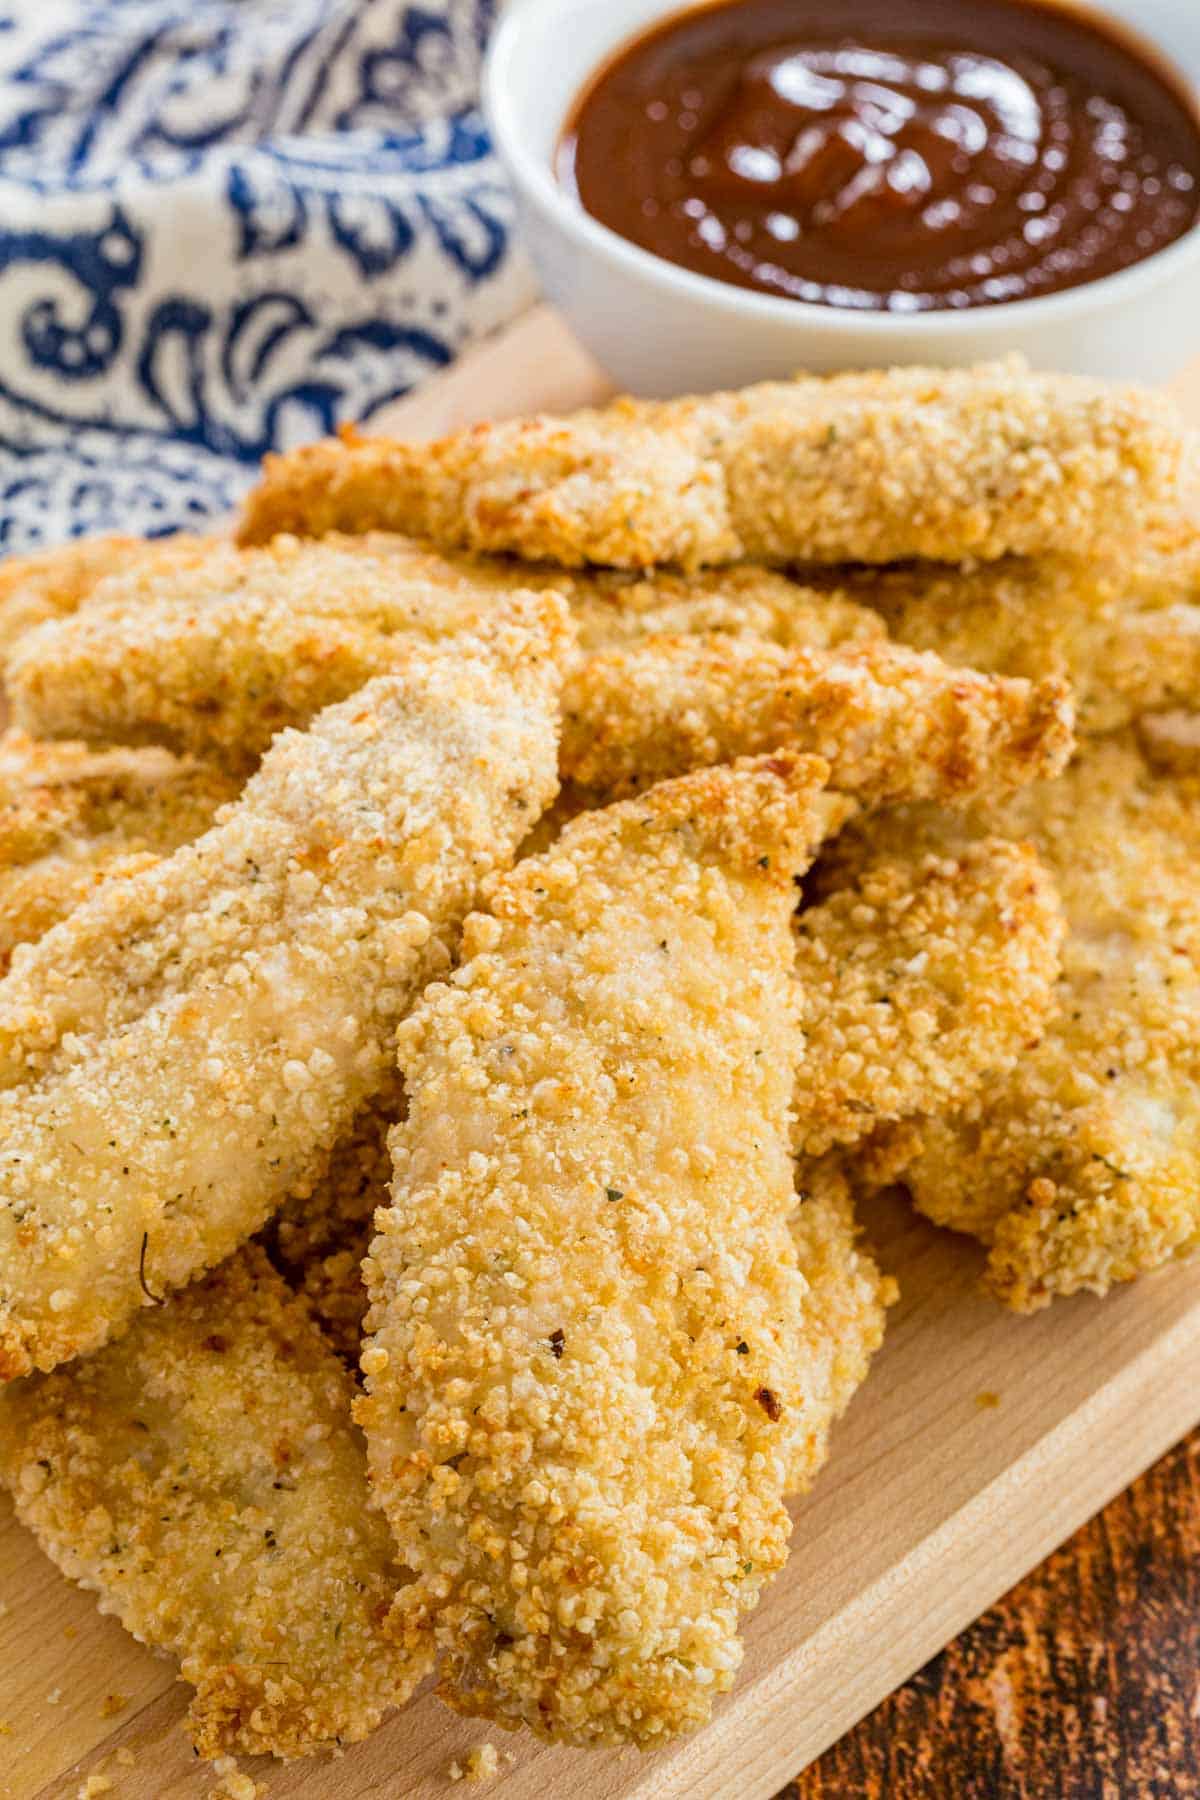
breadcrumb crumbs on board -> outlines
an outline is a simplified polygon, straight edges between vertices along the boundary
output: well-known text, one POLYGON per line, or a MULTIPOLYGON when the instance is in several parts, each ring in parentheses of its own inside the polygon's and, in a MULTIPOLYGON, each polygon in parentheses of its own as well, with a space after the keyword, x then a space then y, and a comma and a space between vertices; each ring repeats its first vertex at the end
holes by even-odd
POLYGON ((472 1784, 480 1784, 495 1777, 500 1772, 500 1758, 495 1746, 490 1741, 471 1747, 461 1762, 457 1760, 451 1762, 447 1771, 449 1780, 456 1783, 462 1781, 472 1784))
POLYGON ((57 1687, 46 1695, 46 1703, 52 1706, 56 1706, 61 1702, 62 1696, 62 1691, 61 1687, 57 1687))
POLYGON ((112 1792, 114 1788, 114 1784, 111 1778, 102 1774, 94 1774, 85 1778, 78 1790, 78 1800, 95 1800, 95 1797, 112 1792))
POLYGON ((219 1758, 212 1767, 219 1780, 219 1785, 208 1793, 207 1800, 258 1800, 267 1793, 267 1783, 259 1784, 239 1769, 232 1758, 219 1758))
POLYGON ((106 1719, 116 1717, 129 1706, 129 1697, 119 1693, 112 1693, 105 1696, 100 1708, 100 1717, 106 1719))
POLYGON ((115 1760, 122 1767, 133 1767, 136 1762, 136 1754, 129 1746, 120 1746, 115 1752, 115 1760))

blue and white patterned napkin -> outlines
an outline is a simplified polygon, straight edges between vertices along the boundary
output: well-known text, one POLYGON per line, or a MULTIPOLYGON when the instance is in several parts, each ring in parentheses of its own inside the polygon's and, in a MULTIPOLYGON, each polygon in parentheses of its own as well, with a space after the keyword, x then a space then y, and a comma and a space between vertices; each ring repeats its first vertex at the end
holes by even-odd
POLYGON ((512 207, 477 108, 479 67, 496 0, 0 0, 0 553, 107 529, 159 533, 228 511, 264 452, 314 438, 344 419, 360 421, 452 359, 466 342, 509 318, 533 297, 532 275, 512 244, 512 207))

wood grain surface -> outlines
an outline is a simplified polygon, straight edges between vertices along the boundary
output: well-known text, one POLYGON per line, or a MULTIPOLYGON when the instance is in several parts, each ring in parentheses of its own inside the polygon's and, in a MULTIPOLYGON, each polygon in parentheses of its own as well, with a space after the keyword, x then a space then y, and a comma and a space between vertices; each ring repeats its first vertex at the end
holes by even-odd
POLYGON ((1200 1435, 1198 1431, 1172 1451, 784 1790, 778 1800, 995 1800, 1183 1800, 1200 1794, 1200 1435))
MULTIPOLYGON (((503 1736, 502 1800, 765 1800, 804 1765, 814 1764, 790 1790, 801 1799, 951 1797, 1185 1796, 1199 1792, 1183 1753, 1195 1727, 1196 1625, 1195 1458, 1177 1504, 1188 1528, 1133 1496, 1121 1502, 1122 1534, 1102 1520, 996 1608, 995 1600, 1200 1421, 1200 1262, 1162 1272, 1101 1301, 1081 1296, 1027 1320, 1005 1314, 978 1290, 978 1249, 924 1224, 899 1202, 882 1198, 866 1215, 869 1237, 903 1292, 874 1371, 836 1434, 831 1461, 811 1495, 796 1504, 792 1558, 749 1625, 744 1671, 707 1730, 654 1756, 563 1751, 503 1736), (1101 1752, 1096 1696, 1130 1719, 1126 1748, 1101 1752), (1186 1605, 1163 1624, 1172 1571, 1184 1573, 1186 1605), (891 1692, 893 1697, 833 1753, 813 1761, 891 1692), (994 1610, 933 1664, 927 1660, 989 1606, 994 1610)), ((114 1800, 206 1800, 215 1782, 193 1759, 179 1725, 187 1700, 171 1661, 153 1658, 57 1575, 0 1502, 0 1800, 73 1800, 89 1777, 110 1781, 114 1800)), ((554 319, 541 310, 426 390, 389 423, 416 436, 538 405, 562 409, 602 395, 606 385, 554 319)), ((494 1731, 450 1715, 427 1693, 339 1761, 301 1764, 244 1763, 269 1800, 433 1800, 448 1793, 448 1763, 494 1731)))

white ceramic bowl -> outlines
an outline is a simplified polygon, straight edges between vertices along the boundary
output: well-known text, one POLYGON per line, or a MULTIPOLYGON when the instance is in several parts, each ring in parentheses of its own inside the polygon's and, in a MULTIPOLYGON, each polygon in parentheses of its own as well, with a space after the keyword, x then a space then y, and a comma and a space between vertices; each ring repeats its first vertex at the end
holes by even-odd
MULTIPOLYGON (((1200 225, 1165 250, 1118 274, 1044 298, 900 319, 884 314, 855 314, 744 290, 677 267, 629 243, 590 217, 553 176, 553 157, 562 126, 582 85, 609 53, 656 21, 684 8, 673 0, 512 0, 491 47, 484 76, 484 99, 494 138, 517 194, 524 237, 545 289, 577 334, 621 387, 645 395, 700 391, 794 373, 911 362, 960 365, 1019 349, 1038 367, 1160 380, 1200 350, 1200 225)), ((1200 91, 1200 0, 1106 0, 1102 10, 1157 48, 1200 91)))

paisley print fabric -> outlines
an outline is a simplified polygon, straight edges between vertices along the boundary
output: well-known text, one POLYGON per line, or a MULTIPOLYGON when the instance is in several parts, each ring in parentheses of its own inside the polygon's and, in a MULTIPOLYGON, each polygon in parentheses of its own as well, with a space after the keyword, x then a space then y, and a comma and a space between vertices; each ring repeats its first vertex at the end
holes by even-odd
POLYGON ((468 341, 501 323, 532 299, 531 274, 512 244, 512 208, 478 109, 478 71, 495 4, 491 0, 0 0, 0 553, 111 528, 158 534, 228 511, 266 450, 293 446, 348 420, 360 422, 451 360, 468 341))

